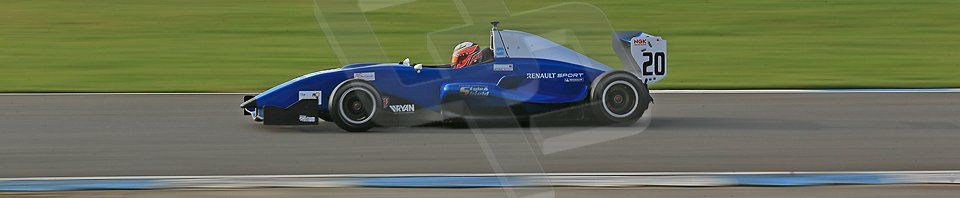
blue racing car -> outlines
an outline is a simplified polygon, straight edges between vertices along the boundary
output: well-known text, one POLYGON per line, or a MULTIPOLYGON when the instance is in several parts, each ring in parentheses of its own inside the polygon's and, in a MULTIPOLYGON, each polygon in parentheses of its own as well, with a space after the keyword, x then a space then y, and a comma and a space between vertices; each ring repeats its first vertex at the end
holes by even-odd
POLYGON ((526 32, 499 29, 494 21, 490 37, 490 48, 480 48, 470 42, 458 45, 451 64, 441 65, 410 64, 409 59, 399 63, 361 63, 310 73, 276 86, 255 96, 244 96, 241 106, 245 114, 266 125, 316 125, 322 120, 334 123, 344 130, 354 132, 365 131, 377 126, 417 125, 429 123, 462 122, 466 120, 509 119, 525 122, 534 116, 545 115, 548 119, 569 120, 587 120, 607 124, 632 124, 640 118, 653 100, 646 86, 666 77, 666 41, 659 37, 640 32, 617 32, 613 34, 613 47, 624 66, 624 70, 616 70, 581 54, 544 38, 526 32))

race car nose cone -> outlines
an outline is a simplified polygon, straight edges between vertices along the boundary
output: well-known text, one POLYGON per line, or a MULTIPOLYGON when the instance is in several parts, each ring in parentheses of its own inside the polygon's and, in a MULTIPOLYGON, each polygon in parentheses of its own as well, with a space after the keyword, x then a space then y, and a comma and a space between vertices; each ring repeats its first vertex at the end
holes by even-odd
POLYGON ((251 97, 249 98, 246 97, 245 96, 243 104, 242 102, 240 106, 241 108, 245 108, 256 107, 257 105, 256 100, 251 97))

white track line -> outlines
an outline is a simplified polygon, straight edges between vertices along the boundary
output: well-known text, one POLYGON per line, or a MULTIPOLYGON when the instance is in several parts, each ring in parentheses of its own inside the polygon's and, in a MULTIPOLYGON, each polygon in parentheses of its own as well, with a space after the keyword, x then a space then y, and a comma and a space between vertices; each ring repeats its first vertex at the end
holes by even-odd
POLYGON ((512 176, 707 176, 730 175, 784 175, 807 174, 949 174, 960 175, 960 170, 944 170, 942 171, 823 171, 801 172, 609 172, 587 173, 465 173, 461 174, 447 173, 402 174, 316 174, 294 175, 216 175, 190 176, 105 176, 83 177, 32 177, 10 178, 0 178, 0 181, 27 180, 97 180, 120 179, 214 179, 237 178, 354 178, 377 177, 480 177, 499 176, 503 177, 512 176))
MULTIPOLYGON (((929 89, 777 89, 735 90, 651 90, 651 93, 660 94, 790 94, 813 93, 960 93, 960 88, 933 88, 929 89)), ((259 93, 0 93, 0 96, 85 96, 108 95, 255 95, 259 93)))

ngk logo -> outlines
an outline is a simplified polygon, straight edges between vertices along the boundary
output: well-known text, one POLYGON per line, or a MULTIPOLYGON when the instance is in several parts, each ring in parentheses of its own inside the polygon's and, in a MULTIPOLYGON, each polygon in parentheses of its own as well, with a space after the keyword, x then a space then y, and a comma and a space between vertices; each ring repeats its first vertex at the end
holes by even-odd
POLYGON ((634 45, 643 45, 647 44, 647 40, 643 38, 634 38, 632 41, 634 45))

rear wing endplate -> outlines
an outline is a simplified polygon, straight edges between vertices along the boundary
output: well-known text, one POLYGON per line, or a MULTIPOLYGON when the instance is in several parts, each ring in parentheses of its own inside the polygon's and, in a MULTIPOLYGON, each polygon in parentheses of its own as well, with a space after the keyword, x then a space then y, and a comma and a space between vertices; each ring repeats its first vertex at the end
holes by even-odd
POLYGON ((667 53, 666 51, 667 41, 659 37, 636 31, 628 31, 626 32, 616 32, 613 34, 612 45, 620 60, 624 67, 623 69, 637 75, 644 83, 651 84, 661 80, 667 76, 667 53))

